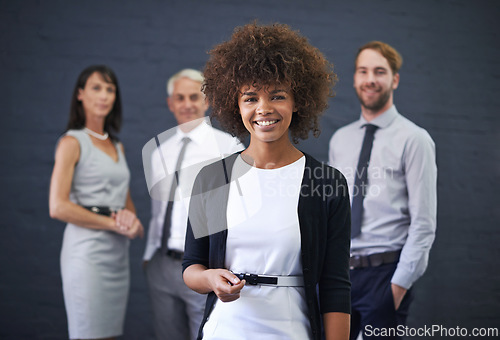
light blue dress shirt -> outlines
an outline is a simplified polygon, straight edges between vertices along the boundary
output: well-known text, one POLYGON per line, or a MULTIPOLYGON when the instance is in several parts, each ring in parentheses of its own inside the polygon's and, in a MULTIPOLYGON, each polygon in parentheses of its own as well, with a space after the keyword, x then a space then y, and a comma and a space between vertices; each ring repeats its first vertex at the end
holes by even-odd
MULTIPOLYGON (((402 249, 401 256, 391 282, 407 289, 423 274, 427 266, 429 252, 435 237, 437 201, 437 171, 434 142, 426 131, 399 114, 394 105, 388 110, 368 123, 380 127, 375 134, 368 171, 368 185, 365 189, 366 194, 363 204, 363 214, 361 234, 351 241, 351 254, 356 255, 366 255, 402 249)), ((358 193, 354 191, 354 179, 365 130, 363 127, 367 122, 362 115, 360 119, 338 130, 331 138, 329 148, 329 161, 331 165, 341 171, 347 179, 351 198, 358 193)))

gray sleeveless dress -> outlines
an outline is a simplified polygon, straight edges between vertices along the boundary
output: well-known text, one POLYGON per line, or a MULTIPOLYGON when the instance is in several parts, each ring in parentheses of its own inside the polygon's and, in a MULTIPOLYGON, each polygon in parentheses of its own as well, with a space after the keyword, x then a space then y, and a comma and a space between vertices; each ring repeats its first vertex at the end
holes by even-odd
MULTIPOLYGON (((68 223, 65 228, 60 260, 64 297, 67 314, 70 338, 101 338, 122 335, 123 326, 129 290, 129 239, 117 233, 101 230, 95 230, 68 223)), ((117 210, 124 207, 128 191, 130 174, 125 158, 119 146, 115 144, 118 154, 118 162, 114 161, 111 157, 93 145, 89 136, 82 130, 70 130, 66 134, 75 137, 80 145, 80 158, 75 168, 70 196, 71 201, 84 206, 107 206, 117 210)))

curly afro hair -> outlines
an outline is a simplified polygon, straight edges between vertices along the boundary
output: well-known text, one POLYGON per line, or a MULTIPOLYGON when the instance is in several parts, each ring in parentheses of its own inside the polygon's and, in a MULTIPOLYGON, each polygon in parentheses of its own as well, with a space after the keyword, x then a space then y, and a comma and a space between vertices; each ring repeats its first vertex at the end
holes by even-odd
POLYGON ((244 86, 252 85, 259 88, 273 84, 289 84, 293 95, 297 112, 293 113, 290 129, 293 142, 297 144, 299 139, 307 139, 311 129, 315 138, 320 134, 319 117, 328 105, 328 98, 334 96, 333 87, 337 79, 333 69, 333 65, 329 63, 320 51, 309 43, 307 39, 284 24, 259 25, 255 22, 236 28, 230 40, 215 46, 209 53, 210 57, 205 67, 204 72, 205 81, 203 85, 203 91, 207 97, 212 108, 212 115, 220 122, 221 126, 233 135, 243 139, 248 133, 239 114, 238 100, 240 93, 240 89, 244 86))

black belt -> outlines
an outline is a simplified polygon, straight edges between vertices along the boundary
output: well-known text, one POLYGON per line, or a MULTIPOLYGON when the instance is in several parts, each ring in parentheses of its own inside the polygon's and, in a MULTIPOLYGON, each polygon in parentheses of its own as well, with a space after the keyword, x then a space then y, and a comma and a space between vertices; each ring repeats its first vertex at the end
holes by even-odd
POLYGON ((232 273, 241 280, 246 280, 246 284, 251 285, 268 285, 288 287, 299 287, 304 286, 303 276, 273 276, 261 275, 245 273, 232 273))
POLYGON ((166 255, 176 260, 182 260, 184 255, 184 253, 179 251, 169 249, 169 250, 166 251, 166 255))
POLYGON ((385 264, 393 263, 398 261, 400 256, 401 250, 398 251, 379 253, 369 255, 365 256, 357 255, 352 255, 350 258, 350 269, 354 269, 372 267, 376 267, 385 264))
POLYGON ((98 206, 84 206, 82 207, 97 214, 98 214, 106 216, 111 216, 112 213, 116 212, 116 210, 112 210, 112 209, 108 207, 98 206))

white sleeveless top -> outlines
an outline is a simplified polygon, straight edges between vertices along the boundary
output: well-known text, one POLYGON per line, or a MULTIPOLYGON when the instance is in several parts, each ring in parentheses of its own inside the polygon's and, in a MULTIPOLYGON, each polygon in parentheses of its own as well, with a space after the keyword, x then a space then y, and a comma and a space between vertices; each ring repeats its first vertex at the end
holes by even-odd
MULTIPOLYGON (((239 156, 236 160, 232 175, 233 180, 230 185, 227 213, 228 229, 227 245, 225 261, 226 268, 234 272, 267 275, 302 275, 301 250, 301 242, 297 207, 305 164, 304 156, 293 163, 277 169, 249 168, 239 156), (238 180, 234 181, 238 175, 236 169, 247 168, 238 180)), ((245 285, 238 300, 226 304, 218 300, 203 330, 204 339, 230 339, 243 338, 264 340, 291 339, 303 340, 311 337, 310 324, 307 312, 304 287, 278 287, 263 285, 252 286, 245 285)))

